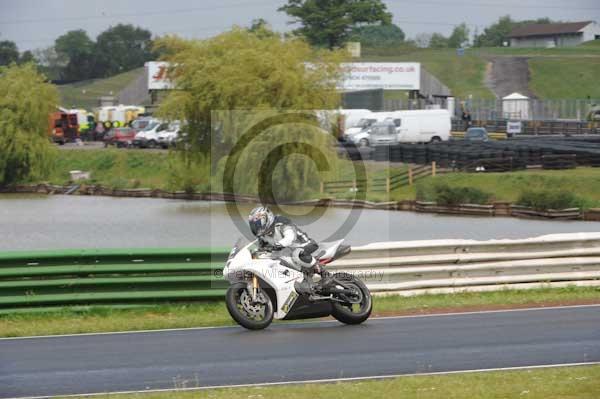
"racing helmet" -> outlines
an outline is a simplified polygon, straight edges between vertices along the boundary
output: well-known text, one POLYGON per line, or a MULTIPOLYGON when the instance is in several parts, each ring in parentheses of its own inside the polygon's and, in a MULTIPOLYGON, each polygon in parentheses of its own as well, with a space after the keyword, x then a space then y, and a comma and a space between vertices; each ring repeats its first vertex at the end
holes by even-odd
POLYGON ((250 213, 248 220, 250 228, 252 232, 256 237, 260 237, 264 235, 270 231, 274 224, 275 217, 269 208, 264 206, 260 206, 253 209, 250 213))

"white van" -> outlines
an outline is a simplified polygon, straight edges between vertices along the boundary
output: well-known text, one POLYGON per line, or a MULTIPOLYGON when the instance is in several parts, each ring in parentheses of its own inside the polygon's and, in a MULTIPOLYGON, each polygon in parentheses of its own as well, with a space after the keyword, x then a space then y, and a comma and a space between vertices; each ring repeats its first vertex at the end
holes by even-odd
MULTIPOLYGON (((376 134, 370 130, 355 136, 357 140, 368 140, 368 145, 385 145, 401 143, 424 143, 446 141, 450 140, 451 124, 451 118, 448 110, 440 109, 435 110, 415 110, 397 111, 392 113, 381 121, 376 122, 393 124, 395 127, 395 135, 391 137, 383 131, 376 134), (367 133, 367 138, 364 137, 364 133, 367 133)), ((363 144, 361 141, 355 141, 356 143, 363 144)))
POLYGON ((167 129, 162 131, 163 132, 158 133, 158 145, 164 149, 165 149, 171 146, 175 146, 179 136, 181 124, 178 120, 174 122, 170 123, 167 129))
POLYGON ((334 132, 340 136, 337 137, 343 137, 346 131, 356 125, 360 119, 372 113, 372 111, 365 109, 340 109, 336 110, 316 110, 315 112, 318 121, 321 128, 328 132, 334 132))
POLYGON ((409 143, 432 143, 449 140, 451 136, 451 116, 449 111, 444 109, 436 109, 434 110, 423 110, 401 111, 397 112, 393 121, 397 128, 397 132, 398 142, 409 143))
POLYGON ((348 130, 357 125, 360 120, 369 117, 373 112, 369 110, 365 109, 340 109, 339 112, 342 119, 343 125, 342 123, 343 130, 342 134, 345 134, 348 130))
POLYGON ((168 123, 163 121, 157 120, 152 120, 145 128, 138 132, 136 134, 132 144, 134 147, 145 148, 155 148, 159 144, 158 137, 159 133, 163 131, 168 129, 169 125, 168 123))

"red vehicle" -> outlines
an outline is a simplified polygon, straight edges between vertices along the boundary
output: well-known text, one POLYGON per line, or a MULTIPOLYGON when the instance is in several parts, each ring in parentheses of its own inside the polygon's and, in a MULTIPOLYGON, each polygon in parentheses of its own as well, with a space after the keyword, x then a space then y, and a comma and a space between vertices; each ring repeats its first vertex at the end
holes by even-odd
POLYGON ((114 128, 105 134, 103 139, 105 147, 107 147, 110 145, 114 145, 119 148, 130 147, 135 137, 136 130, 128 127, 124 127, 122 128, 114 128))
POLYGON ((53 141, 62 145, 68 142, 74 142, 79 136, 79 127, 77 115, 59 111, 49 114, 49 135, 53 141))

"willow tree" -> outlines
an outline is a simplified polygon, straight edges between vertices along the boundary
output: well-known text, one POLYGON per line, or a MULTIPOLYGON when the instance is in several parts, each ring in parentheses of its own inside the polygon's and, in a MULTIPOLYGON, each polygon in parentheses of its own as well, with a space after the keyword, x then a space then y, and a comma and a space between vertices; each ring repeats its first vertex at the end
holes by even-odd
POLYGON ((54 150, 48 138, 48 127, 49 113, 53 111, 58 101, 58 93, 54 85, 48 83, 43 75, 39 74, 33 64, 19 66, 0 67, 0 186, 10 185, 18 182, 35 180, 46 176, 52 165, 54 150))
POLYGON ((219 174, 219 186, 210 188, 252 194, 265 194, 271 201, 274 196, 287 199, 296 198, 318 185, 318 169, 322 169, 323 157, 333 162, 336 157, 328 136, 318 129, 314 110, 336 109, 341 101, 335 87, 341 73, 342 53, 313 49, 302 39, 284 39, 277 35, 258 34, 241 28, 235 29, 207 40, 185 40, 174 37, 163 38, 157 42, 158 49, 172 65, 169 74, 176 87, 162 103, 158 113, 165 117, 184 121, 185 142, 179 148, 182 158, 191 171, 195 162, 211 162, 213 174, 219 174), (260 192, 266 183, 268 194, 260 192))

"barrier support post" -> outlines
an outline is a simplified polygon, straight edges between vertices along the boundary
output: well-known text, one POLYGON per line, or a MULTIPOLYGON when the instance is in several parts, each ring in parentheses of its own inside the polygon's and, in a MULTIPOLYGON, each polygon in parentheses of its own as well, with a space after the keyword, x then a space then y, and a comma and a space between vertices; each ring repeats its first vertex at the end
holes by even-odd
POLYGON ((408 178, 409 186, 412 186, 413 184, 413 173, 412 166, 409 166, 408 171, 408 178))
POLYGON ((432 168, 431 171, 431 176, 434 177, 436 176, 436 161, 432 161, 431 168, 432 168))
POLYGON ((391 180, 389 176, 386 179, 386 191, 389 195, 390 191, 391 183, 390 179, 391 180))
POLYGON ((323 194, 324 192, 324 182, 322 181, 320 181, 320 193, 323 194))

